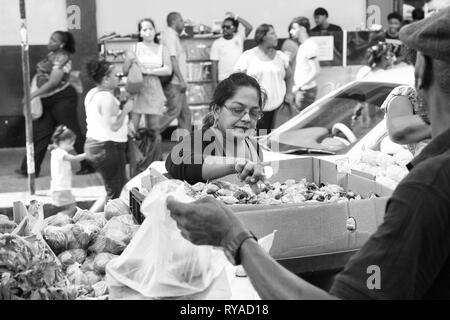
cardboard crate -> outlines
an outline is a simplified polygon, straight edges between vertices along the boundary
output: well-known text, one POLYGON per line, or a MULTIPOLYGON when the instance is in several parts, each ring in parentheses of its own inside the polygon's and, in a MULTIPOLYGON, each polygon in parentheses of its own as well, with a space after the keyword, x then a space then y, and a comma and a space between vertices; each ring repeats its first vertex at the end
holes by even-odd
MULTIPOLYGON (((271 252, 272 256, 277 260, 298 258, 357 251, 377 229, 383 220, 386 204, 393 191, 370 179, 347 173, 338 172, 336 164, 315 158, 303 158, 299 159, 281 161, 273 165, 278 165, 278 170, 269 180, 273 182, 282 182, 288 179, 300 180, 306 178, 307 182, 338 184, 347 191, 352 191, 366 199, 344 203, 296 204, 266 205, 236 205, 231 207, 240 218, 258 237, 266 235, 274 230, 278 230, 271 252), (347 221, 352 217, 356 223, 356 230, 347 229, 347 221), (371 194, 378 194, 378 198, 369 199, 371 194)), ((233 177, 227 177, 227 181, 235 183, 237 179, 233 177)))
MULTIPOLYGON (((301 180, 305 178, 308 182, 338 184, 346 190, 360 195, 366 199, 342 203, 287 204, 273 205, 235 205, 229 206, 258 238, 278 230, 270 253, 273 257, 291 270, 297 273, 312 272, 339 269, 343 267, 351 255, 360 249, 383 221, 386 203, 393 191, 371 179, 345 172, 339 172, 335 163, 315 158, 309 157, 274 162, 270 165, 274 168, 274 174, 268 181, 273 182, 283 182, 289 179, 301 180), (356 230, 346 227, 349 219, 356 223, 356 230), (375 194, 380 197, 368 199, 371 194, 375 194)), ((217 180, 240 184, 235 174, 217 180)), ((154 173, 156 180, 161 181, 162 175, 154 173)))

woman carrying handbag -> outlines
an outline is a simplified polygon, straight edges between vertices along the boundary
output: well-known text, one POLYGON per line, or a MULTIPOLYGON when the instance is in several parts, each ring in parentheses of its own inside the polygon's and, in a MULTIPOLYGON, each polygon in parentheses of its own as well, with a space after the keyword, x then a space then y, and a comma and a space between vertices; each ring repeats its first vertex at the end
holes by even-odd
MULTIPOLYGON (((47 56, 37 64, 37 72, 34 79, 36 85, 35 90, 31 90, 31 100, 36 107, 41 100, 42 107, 42 112, 38 112, 39 107, 33 109, 33 117, 35 120, 33 123, 33 130, 35 157, 35 174, 37 178, 40 174, 41 165, 45 157, 47 149, 51 141, 51 137, 57 126, 64 125, 74 132, 77 137, 74 147, 77 154, 82 154, 85 140, 85 137, 80 128, 77 111, 78 99, 77 92, 70 82, 70 75, 72 68, 71 56, 75 51, 75 41, 71 33, 63 31, 56 31, 51 36, 48 46, 49 52, 47 56)), ((20 169, 16 170, 16 173, 27 176, 27 161, 25 156, 20 169)), ((92 168, 85 162, 82 162, 82 169, 79 173, 88 173, 93 172, 92 168)))

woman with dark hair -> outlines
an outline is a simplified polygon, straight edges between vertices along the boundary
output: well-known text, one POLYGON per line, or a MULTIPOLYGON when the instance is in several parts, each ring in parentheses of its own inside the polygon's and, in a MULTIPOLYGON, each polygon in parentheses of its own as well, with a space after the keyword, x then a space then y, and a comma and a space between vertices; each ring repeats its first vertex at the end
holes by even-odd
POLYGON ((131 121, 135 130, 139 128, 141 117, 145 115, 146 127, 156 137, 155 141, 161 141, 160 134, 160 119, 163 112, 166 100, 159 76, 169 76, 172 72, 172 67, 168 50, 157 40, 155 24, 152 19, 144 18, 138 22, 139 42, 131 47, 127 54, 127 57, 123 66, 124 75, 127 75, 133 63, 137 63, 144 77, 144 85, 140 92, 136 95, 135 106, 131 115, 131 121))
POLYGON ((295 20, 294 18, 293 21, 289 24, 288 28, 289 38, 284 41, 280 51, 282 51, 289 57, 290 65, 292 71, 295 71, 296 61, 296 57, 299 46, 299 44, 298 39, 296 39, 291 35, 290 31, 295 20))
MULTIPOLYGON (((78 119, 77 111, 78 97, 76 91, 69 81, 72 68, 71 56, 75 51, 75 41, 73 36, 70 32, 60 31, 56 31, 51 36, 48 46, 49 52, 47 56, 37 64, 36 73, 34 80, 38 89, 31 93, 31 100, 38 97, 42 100, 43 112, 39 119, 35 120, 33 124, 34 149, 35 153, 35 171, 36 177, 39 176, 42 162, 44 160, 47 149, 51 141, 51 137, 57 126, 61 125, 65 125, 76 134, 77 138, 74 147, 78 154, 82 154, 85 138, 81 131, 78 119)), ((17 172, 23 175, 27 175, 27 162, 25 157, 22 162, 21 168, 17 172)), ((82 162, 82 171, 88 171, 86 162, 82 162)))
POLYGON ((203 129, 195 131, 189 136, 184 137, 182 141, 174 147, 166 160, 166 168, 171 177, 186 181, 192 184, 220 178, 236 172, 242 181, 252 184, 265 179, 261 163, 262 159, 261 150, 254 138, 257 122, 263 115, 262 109, 265 101, 265 95, 257 80, 243 73, 234 73, 220 83, 215 90, 210 107, 210 113, 205 117, 203 129))
POLYGON ((235 70, 243 72, 257 79, 262 87, 267 93, 267 101, 263 108, 264 116, 258 123, 258 130, 264 129, 267 132, 274 128, 274 115, 278 108, 285 102, 292 104, 293 100, 292 88, 293 84, 292 72, 289 66, 289 58, 281 51, 277 50, 278 40, 274 29, 272 25, 264 24, 257 28, 255 35, 256 47, 243 53, 239 59, 235 66, 235 70))
POLYGON ((107 194, 105 198, 100 199, 92 206, 91 211, 96 212, 101 211, 107 200, 118 198, 122 189, 126 182, 126 174, 125 170, 126 160, 126 148, 128 136, 128 115, 133 109, 133 97, 128 101, 120 103, 114 96, 113 91, 118 85, 117 69, 109 63, 105 61, 92 60, 88 63, 87 67, 89 75, 97 85, 87 93, 85 100, 86 117, 87 127, 85 150, 87 159, 103 178, 107 194))

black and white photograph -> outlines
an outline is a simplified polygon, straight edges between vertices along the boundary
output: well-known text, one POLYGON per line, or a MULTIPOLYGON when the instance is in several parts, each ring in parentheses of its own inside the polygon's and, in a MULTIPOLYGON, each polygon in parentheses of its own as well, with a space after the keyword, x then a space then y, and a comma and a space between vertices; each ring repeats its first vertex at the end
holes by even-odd
POLYGON ((274 300, 450 300, 450 0, 100 0, 0 0, 0 276, 0 300, 34 300, 109 301, 143 300, 166 313, 166 319, 272 319, 284 313, 274 300))

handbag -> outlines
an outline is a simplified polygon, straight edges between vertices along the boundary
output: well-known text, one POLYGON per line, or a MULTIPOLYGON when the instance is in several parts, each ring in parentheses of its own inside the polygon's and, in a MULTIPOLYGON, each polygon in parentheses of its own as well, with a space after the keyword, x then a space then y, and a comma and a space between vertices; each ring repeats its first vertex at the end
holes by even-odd
MULTIPOLYGON (((135 94, 140 93, 140 92, 143 87, 144 83, 144 79, 141 70, 139 66, 136 62, 133 62, 128 73, 128 75, 126 85, 126 90, 131 94, 135 94)), ((136 47, 135 50, 136 52, 136 47)))
POLYGON ((277 128, 289 120, 296 116, 300 112, 294 107, 296 106, 287 103, 283 103, 276 111, 274 117, 273 128, 277 128))

